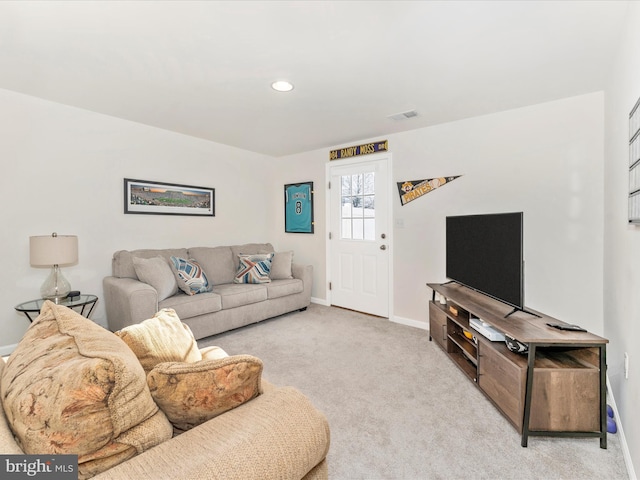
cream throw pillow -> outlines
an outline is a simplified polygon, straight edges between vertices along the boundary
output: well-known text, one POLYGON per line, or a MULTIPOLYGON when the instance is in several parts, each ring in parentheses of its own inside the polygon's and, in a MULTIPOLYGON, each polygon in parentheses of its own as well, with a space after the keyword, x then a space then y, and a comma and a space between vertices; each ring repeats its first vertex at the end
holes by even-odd
POLYGON ((196 362, 201 360, 202 356, 195 339, 189 327, 180 320, 174 309, 162 309, 152 318, 124 328, 116 333, 130 348, 135 354, 144 369, 147 373, 159 363, 166 362, 196 362))

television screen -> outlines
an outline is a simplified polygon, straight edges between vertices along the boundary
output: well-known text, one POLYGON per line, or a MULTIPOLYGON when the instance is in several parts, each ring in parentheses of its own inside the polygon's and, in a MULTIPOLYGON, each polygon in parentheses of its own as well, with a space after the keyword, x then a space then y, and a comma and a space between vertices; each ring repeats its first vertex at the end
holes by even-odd
POLYGON ((446 217, 446 277, 452 280, 520 309, 524 309, 523 232, 523 212, 511 213, 452 216, 446 217))

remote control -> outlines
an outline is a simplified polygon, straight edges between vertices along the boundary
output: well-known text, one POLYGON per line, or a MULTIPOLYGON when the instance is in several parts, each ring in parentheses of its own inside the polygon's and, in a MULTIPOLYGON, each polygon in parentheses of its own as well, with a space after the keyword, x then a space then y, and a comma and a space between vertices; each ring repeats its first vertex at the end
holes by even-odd
POLYGON ((558 329, 563 330, 578 331, 587 332, 587 330, 577 325, 569 324, 559 324, 547 323, 548 326, 558 329))

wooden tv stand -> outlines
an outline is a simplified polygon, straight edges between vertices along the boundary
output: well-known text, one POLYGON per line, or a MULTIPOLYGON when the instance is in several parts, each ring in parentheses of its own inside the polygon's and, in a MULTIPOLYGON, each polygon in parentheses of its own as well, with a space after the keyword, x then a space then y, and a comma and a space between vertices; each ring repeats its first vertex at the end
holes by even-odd
POLYGON ((451 359, 480 389, 516 428, 521 435, 521 446, 526 447, 530 436, 600 437, 600 448, 607 448, 606 380, 606 339, 587 332, 567 331, 549 327, 546 323, 566 323, 532 310, 518 311, 506 317, 513 309, 508 305, 456 283, 426 285, 434 291, 429 307, 430 339, 435 341, 451 359), (528 345, 528 354, 520 354, 510 351, 504 341, 491 341, 470 327, 469 322, 470 315, 478 318, 504 333, 528 345), (436 292, 446 299, 446 305, 436 301, 436 292))

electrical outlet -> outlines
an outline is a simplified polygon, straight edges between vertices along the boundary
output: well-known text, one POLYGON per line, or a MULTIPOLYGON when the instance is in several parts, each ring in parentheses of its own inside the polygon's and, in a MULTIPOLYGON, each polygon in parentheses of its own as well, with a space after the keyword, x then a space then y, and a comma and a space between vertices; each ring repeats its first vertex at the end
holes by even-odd
POLYGON ((627 352, 625 352, 624 355, 624 369, 625 379, 628 379, 629 371, 629 356, 627 352))

